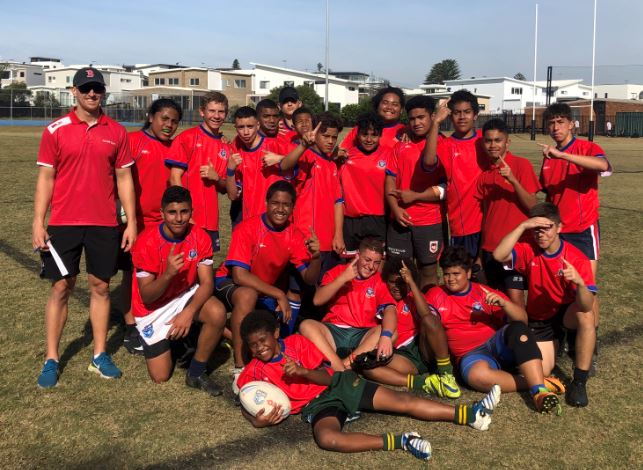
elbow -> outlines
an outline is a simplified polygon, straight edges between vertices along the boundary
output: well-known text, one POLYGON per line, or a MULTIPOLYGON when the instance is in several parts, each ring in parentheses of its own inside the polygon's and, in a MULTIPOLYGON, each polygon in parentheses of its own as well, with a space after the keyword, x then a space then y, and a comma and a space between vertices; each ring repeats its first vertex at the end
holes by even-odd
POLYGON ((322 299, 317 295, 316 294, 313 298, 313 304, 315 307, 319 307, 323 305, 324 305, 325 302, 322 302, 322 299))

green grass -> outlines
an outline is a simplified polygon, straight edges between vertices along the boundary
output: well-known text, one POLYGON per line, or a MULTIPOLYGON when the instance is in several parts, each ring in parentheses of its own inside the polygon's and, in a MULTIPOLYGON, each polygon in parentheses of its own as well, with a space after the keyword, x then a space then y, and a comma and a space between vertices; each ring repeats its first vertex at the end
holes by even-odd
MULTIPOLYGON (((0 259, 3 306, 0 310, 0 361, 2 378, 0 388, 0 468, 182 467, 213 468, 223 467, 246 468, 266 467, 421 468, 422 464, 403 452, 373 452, 349 455, 321 451, 314 445, 309 427, 294 416, 274 429, 256 430, 244 421, 228 394, 214 399, 184 387, 184 372, 179 369, 166 385, 153 385, 147 376, 142 358, 130 356, 121 346, 122 330, 115 325, 109 332, 109 347, 125 376, 119 381, 106 381, 86 371, 91 352, 87 310, 88 300, 86 281, 81 275, 70 305, 70 314, 60 347, 65 365, 59 387, 48 392, 37 389, 35 381, 43 360, 44 342, 43 310, 49 283, 38 278, 39 260, 31 251, 30 232, 36 167, 34 163, 41 129, 36 128, 0 127, 2 175, 0 259)), ((540 468, 639 467, 642 459, 641 333, 643 326, 639 313, 643 251, 639 236, 643 231, 643 141, 636 139, 600 139, 617 172, 601 182, 603 251, 599 275, 602 345, 599 375, 589 382, 590 406, 584 410, 565 407, 563 417, 538 415, 525 404, 525 398, 517 393, 504 396, 489 432, 483 433, 446 423, 425 423, 402 417, 368 414, 347 428, 352 431, 375 432, 416 430, 430 439, 434 449, 433 464, 445 468, 540 468)), ((525 134, 512 137, 512 152, 528 157, 539 168, 539 149, 525 134)), ((229 358, 218 350, 214 359, 219 365, 214 375, 228 386, 229 358)), ((115 309, 118 305, 119 275, 113 281, 115 309)), ((462 402, 481 397, 479 393, 465 392, 462 402)), ((222 229, 224 251, 229 240, 229 228, 222 229)), ((571 364, 565 360, 562 371, 569 375, 571 364)))

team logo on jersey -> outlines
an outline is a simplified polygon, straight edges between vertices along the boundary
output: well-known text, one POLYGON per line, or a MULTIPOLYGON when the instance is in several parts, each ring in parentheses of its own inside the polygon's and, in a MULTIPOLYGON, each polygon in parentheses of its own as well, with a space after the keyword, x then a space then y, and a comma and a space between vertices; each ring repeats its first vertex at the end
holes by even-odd
POLYGON ((197 250, 193 248, 193 249, 190 250, 188 254, 188 259, 190 260, 194 260, 197 256, 197 250))
POLYGON ((482 304, 479 302, 477 301, 473 303, 472 308, 473 311, 479 312, 483 310, 482 304))
POLYGON ((431 240, 429 246, 429 252, 433 254, 437 253, 439 246, 439 242, 436 240, 431 240))
POLYGON ((370 287, 366 289, 366 296, 367 298, 371 298, 375 296, 374 288, 370 287))
POLYGON ((219 155, 220 158, 225 159, 227 157, 227 153, 225 149, 221 149, 218 155, 219 155))
POLYGON ((556 276, 560 277, 564 277, 564 272, 562 268, 561 268, 557 271, 556 276))
POLYGON ((382 160, 379 160, 378 163, 378 167, 381 168, 385 168, 386 166, 386 161, 382 160))
POLYGON ((266 393, 260 390, 256 390, 255 395, 253 400, 255 404, 260 405, 264 403, 267 395, 266 393))
POLYGON ((153 326, 152 324, 148 324, 142 331, 142 334, 144 338, 150 338, 153 336, 154 332, 153 326))
MULTIPOLYGON (((440 315, 439 311, 434 308, 433 306, 429 305, 429 310, 432 315, 439 318, 440 316, 440 315)), ((442 307, 438 310, 442 311, 442 310, 446 310, 446 308, 442 307)))
POLYGON ((408 314, 410 313, 410 310, 408 305, 406 303, 403 307, 403 313, 408 314))

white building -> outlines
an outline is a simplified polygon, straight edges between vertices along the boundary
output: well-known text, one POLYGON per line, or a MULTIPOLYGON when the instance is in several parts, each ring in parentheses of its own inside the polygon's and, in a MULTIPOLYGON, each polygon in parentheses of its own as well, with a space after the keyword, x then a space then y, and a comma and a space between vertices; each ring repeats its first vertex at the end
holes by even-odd
POLYGON ((64 64, 60 61, 62 60, 57 58, 41 57, 30 57, 30 64, 35 65, 42 67, 43 70, 55 69, 64 67, 64 64))
MULTIPOLYGON (((92 65, 101 72, 104 78, 108 92, 112 94, 134 89, 139 89, 142 85, 141 75, 137 72, 127 72, 122 66, 108 65, 92 65)), ((45 78, 44 85, 51 88, 67 88, 73 86, 73 77, 78 70, 89 65, 71 65, 62 68, 45 70, 44 72, 45 78)))
POLYGON ((594 98, 603 99, 638 100, 643 100, 643 85, 626 83, 624 84, 617 84, 595 85, 594 90, 594 98))
POLYGON ((32 86, 43 85, 45 81, 43 70, 40 66, 22 62, 9 61, 7 62, 2 62, 2 66, 3 70, 0 73, 0 88, 4 87, 13 83, 23 83, 27 85, 27 87, 32 86))
MULTIPOLYGON (((591 86, 584 85, 581 79, 574 79, 572 80, 552 80, 551 84, 552 88, 552 97, 551 102, 570 101, 585 99, 591 99, 591 86)), ((536 86, 545 90, 547 85, 547 81, 536 81, 536 86)))
MULTIPOLYGON (((263 98, 269 94, 271 89, 282 86, 292 86, 296 87, 301 85, 310 86, 323 99, 325 95, 325 77, 312 73, 263 64, 251 63, 255 69, 240 71, 239 72, 252 72, 252 89, 254 93, 253 100, 257 101, 263 98)), ((359 82, 352 81, 329 76, 329 103, 338 103, 342 107, 351 104, 357 104, 359 99, 359 82)))

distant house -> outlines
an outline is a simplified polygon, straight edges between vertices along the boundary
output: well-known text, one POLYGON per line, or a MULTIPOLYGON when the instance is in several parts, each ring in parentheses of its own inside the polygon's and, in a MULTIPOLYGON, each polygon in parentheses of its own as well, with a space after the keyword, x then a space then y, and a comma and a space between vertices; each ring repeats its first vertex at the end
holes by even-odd
POLYGON ((594 98, 598 99, 636 100, 643 100, 643 84, 636 84, 626 83, 624 84, 613 84, 595 85, 594 90, 594 98))
POLYGON ((10 61, 8 62, 2 62, 4 71, 0 72, 0 87, 4 87, 13 83, 24 83, 27 87, 32 86, 44 85, 45 81, 43 69, 40 65, 35 65, 30 63, 10 61))

